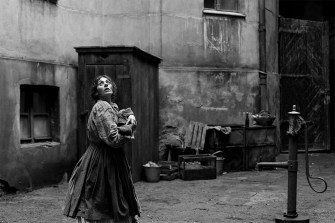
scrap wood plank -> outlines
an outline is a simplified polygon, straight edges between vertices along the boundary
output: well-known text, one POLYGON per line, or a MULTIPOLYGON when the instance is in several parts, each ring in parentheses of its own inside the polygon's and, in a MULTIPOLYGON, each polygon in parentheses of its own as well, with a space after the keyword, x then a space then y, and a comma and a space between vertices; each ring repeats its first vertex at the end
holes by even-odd
POLYGON ((198 131, 199 131, 199 123, 195 122, 194 121, 193 134, 191 141, 190 147, 196 149, 197 149, 196 143, 198 131))
POLYGON ((185 147, 190 147, 193 135, 194 123, 192 120, 189 124, 187 131, 186 129, 185 143, 185 147))
POLYGON ((203 150, 204 150, 205 141, 206 137, 207 129, 207 125, 204 124, 203 129, 203 131, 201 135, 200 149, 203 150))
POLYGON ((205 141, 207 128, 207 125, 202 123, 191 121, 188 128, 186 132, 185 147, 191 148, 197 150, 203 150, 204 148, 205 141))

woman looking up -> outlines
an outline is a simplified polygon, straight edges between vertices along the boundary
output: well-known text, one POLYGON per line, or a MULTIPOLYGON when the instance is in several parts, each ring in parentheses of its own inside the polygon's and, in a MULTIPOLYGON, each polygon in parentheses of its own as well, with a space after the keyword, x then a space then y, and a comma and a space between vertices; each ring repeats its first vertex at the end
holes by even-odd
POLYGON ((76 165, 71 176, 65 202, 64 215, 75 218, 80 222, 97 223, 126 223, 137 222, 136 218, 140 215, 140 207, 136 195, 129 166, 123 150, 122 145, 130 141, 130 136, 123 135, 117 126, 121 119, 126 120, 124 124, 132 126, 136 125, 136 120, 134 115, 130 108, 119 111, 118 106, 112 102, 116 94, 116 85, 107 75, 97 76, 92 85, 91 96, 96 102, 92 109, 89 117, 87 126, 88 148, 76 165))

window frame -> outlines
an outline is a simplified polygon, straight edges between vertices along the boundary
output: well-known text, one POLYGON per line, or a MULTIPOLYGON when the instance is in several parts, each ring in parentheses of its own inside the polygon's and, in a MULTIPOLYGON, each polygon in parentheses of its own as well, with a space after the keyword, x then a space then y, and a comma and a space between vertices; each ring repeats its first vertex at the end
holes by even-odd
POLYGON ((237 0, 232 0, 235 1, 235 8, 236 8, 235 10, 227 9, 222 9, 220 8, 221 4, 220 5, 220 0, 211 0, 214 1, 214 7, 212 8, 205 8, 205 1, 207 0, 204 0, 204 9, 212 10, 221 11, 225 11, 238 12, 239 6, 239 1, 237 0))
MULTIPOLYGON (((59 132, 59 127, 53 127, 53 116, 59 114, 59 105, 56 109, 59 101, 53 102, 49 100, 58 100, 59 88, 57 87, 45 85, 20 85, 20 96, 21 98, 24 93, 25 97, 22 102, 20 98, 20 143, 23 144, 35 143, 55 141, 58 130, 59 132), (47 127, 48 131, 46 136, 36 136, 34 129, 35 121, 33 120, 37 117, 46 117, 47 127), (39 95, 44 94, 48 95, 43 103, 47 110, 45 111, 34 111, 34 98, 33 96, 36 92, 39 95), (26 129, 28 132, 28 137, 22 137, 22 133, 23 129, 21 125, 21 117, 27 118, 27 125, 26 129), (25 107, 26 111, 21 111, 21 106, 23 106, 23 102, 25 107)), ((59 118, 56 119, 59 120, 59 118)))
POLYGON ((212 8, 206 8, 205 5, 205 1, 207 0, 204 0, 204 5, 203 14, 214 15, 232 16, 235 17, 246 17, 246 15, 240 11, 240 2, 239 0, 235 0, 236 2, 236 10, 230 10, 220 9, 219 6, 221 5, 216 3, 220 0, 213 0, 214 2, 214 7, 212 8))

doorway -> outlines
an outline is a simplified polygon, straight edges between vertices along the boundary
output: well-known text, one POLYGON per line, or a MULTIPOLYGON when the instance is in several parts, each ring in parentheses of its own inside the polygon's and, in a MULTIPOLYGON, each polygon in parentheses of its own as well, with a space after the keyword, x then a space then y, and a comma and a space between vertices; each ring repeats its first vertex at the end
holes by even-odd
MULTIPOLYGON (((283 18, 280 18, 279 39, 279 50, 280 54, 279 61, 280 85, 280 103, 281 131, 282 153, 288 150, 288 137, 286 133, 288 126, 288 112, 292 110, 292 106, 296 105, 297 111, 301 113, 301 117, 307 122, 308 138, 308 142, 310 150, 320 151, 329 150, 330 146, 329 139, 329 58, 328 54, 329 48, 328 22, 313 21, 283 18)), ((298 139, 298 149, 304 149, 304 134, 299 134, 298 139)))
MULTIPOLYGON (((335 97, 334 90, 333 77, 335 60, 334 55, 334 35, 335 13, 335 5, 334 1, 320 0, 279 0, 279 12, 280 16, 279 23, 279 63, 280 85, 280 128, 281 152, 287 152, 288 144, 286 132, 288 128, 288 112, 292 110, 292 105, 297 105, 297 109, 308 124, 308 142, 310 150, 319 151, 333 151, 335 141, 334 132, 335 121, 333 116, 334 108, 334 102, 330 99, 335 97)), ((304 143, 303 134, 300 134, 298 149, 303 149, 304 143)))

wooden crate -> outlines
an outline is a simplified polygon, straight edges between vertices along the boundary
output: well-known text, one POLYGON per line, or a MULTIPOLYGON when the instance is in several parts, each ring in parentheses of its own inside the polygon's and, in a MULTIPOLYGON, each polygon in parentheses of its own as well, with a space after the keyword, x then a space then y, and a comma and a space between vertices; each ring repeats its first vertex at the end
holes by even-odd
POLYGON ((174 161, 159 161, 158 164, 161 168, 161 173, 164 174, 171 174, 175 172, 178 172, 178 162, 174 161))
POLYGON ((216 179, 216 156, 215 156, 208 154, 200 154, 198 155, 187 155, 179 156, 178 159, 178 163, 179 175, 181 179, 186 180, 199 180, 216 179))
POLYGON ((161 168, 160 180, 166 180, 170 181, 175 179, 179 177, 178 168, 178 162, 174 161, 162 161, 158 162, 158 164, 161 168))

